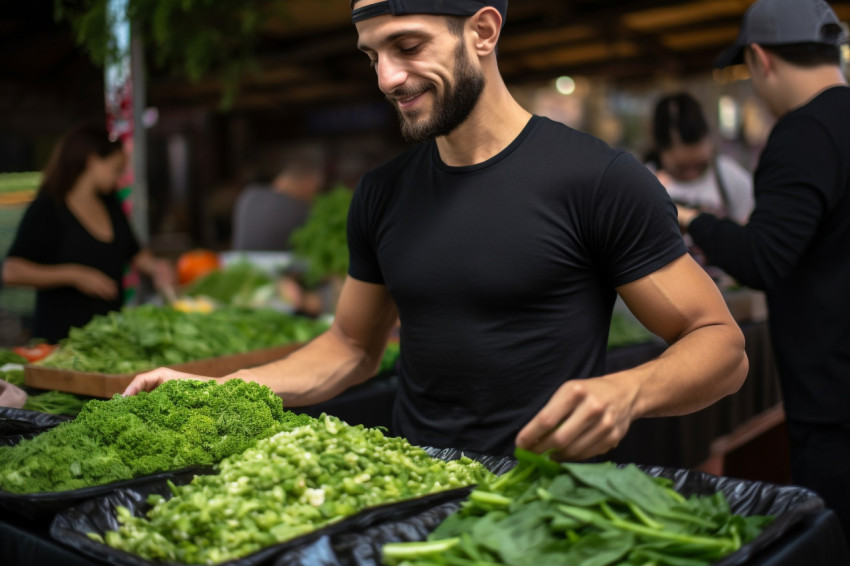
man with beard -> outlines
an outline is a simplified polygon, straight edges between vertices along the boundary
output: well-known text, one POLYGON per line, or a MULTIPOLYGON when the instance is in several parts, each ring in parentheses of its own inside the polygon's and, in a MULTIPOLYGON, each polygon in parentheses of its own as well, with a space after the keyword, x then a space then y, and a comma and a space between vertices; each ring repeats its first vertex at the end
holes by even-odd
MULTIPOLYGON (((743 337, 712 280, 689 258, 677 225, 675 208, 655 176, 629 155, 563 125, 528 113, 510 95, 497 69, 496 47, 507 7, 507 0, 354 0, 352 16, 359 35, 358 47, 369 57, 383 92, 399 114, 404 135, 418 144, 361 178, 351 205, 348 230, 350 265, 331 330, 283 360, 221 378, 243 378, 271 386, 290 408, 322 402, 374 375, 397 315, 401 322, 401 357, 392 431, 416 444, 509 455, 515 445, 567 459, 587 459, 615 447, 636 418, 694 412, 739 389, 748 369, 743 337), (632 370, 604 375, 607 335, 617 292, 648 328, 671 344, 660 358, 632 370)), ((166 379, 192 377, 162 369, 137 377, 125 393, 150 390, 166 379)))

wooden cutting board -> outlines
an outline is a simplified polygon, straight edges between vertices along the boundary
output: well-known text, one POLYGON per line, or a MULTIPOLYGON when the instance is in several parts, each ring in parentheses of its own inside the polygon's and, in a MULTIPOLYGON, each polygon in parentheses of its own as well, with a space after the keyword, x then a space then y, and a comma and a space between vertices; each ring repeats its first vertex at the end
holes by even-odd
MULTIPOLYGON (((54 390, 102 398, 110 398, 114 395, 122 393, 126 387, 139 372, 122 374, 110 374, 43 367, 31 364, 24 367, 25 386, 48 390, 54 390)), ((198 360, 166 366, 176 370, 208 377, 222 377, 238 370, 268 363, 282 358, 299 348, 302 344, 288 344, 279 346, 236 354, 198 360)))

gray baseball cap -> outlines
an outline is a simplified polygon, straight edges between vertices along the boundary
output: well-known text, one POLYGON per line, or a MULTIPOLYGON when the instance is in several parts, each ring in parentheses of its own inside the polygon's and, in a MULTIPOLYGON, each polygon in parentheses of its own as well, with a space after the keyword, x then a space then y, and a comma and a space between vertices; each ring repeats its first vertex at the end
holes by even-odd
POLYGON ((847 41, 847 36, 840 24, 836 14, 824 0, 758 0, 748 8, 743 18, 741 28, 735 43, 724 51, 715 61, 715 68, 721 68, 743 62, 743 49, 753 43, 766 46, 806 43, 818 43, 832 45, 839 45, 847 41))

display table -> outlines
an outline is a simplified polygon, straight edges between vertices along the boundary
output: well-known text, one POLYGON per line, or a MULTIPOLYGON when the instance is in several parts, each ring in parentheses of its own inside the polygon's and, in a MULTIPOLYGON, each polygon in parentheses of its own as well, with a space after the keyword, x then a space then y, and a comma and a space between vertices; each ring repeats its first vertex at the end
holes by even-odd
MULTIPOLYGON (((720 436, 727 434, 742 423, 775 405, 781 398, 766 321, 742 323, 750 365, 748 378, 739 392, 697 413, 683 417, 648 419, 635 422, 617 449, 603 457, 611 460, 677 468, 693 468, 708 457, 710 443, 720 436)), ((805 564, 809 566, 850 564, 850 556, 836 516, 829 510, 822 510, 788 537, 749 563, 767 566, 805 564)), ((98 563, 51 539, 48 533, 48 524, 28 521, 0 509, 0 564, 7 566, 53 564, 73 566, 98 563)), ((396 391, 396 378, 382 377, 353 388, 332 401, 300 409, 315 416, 323 412, 336 415, 352 424, 390 427, 392 406, 396 391)), ((656 358, 666 347, 661 341, 655 341, 645 344, 618 348, 609 352, 606 370, 613 371, 631 368, 656 358)), ((359 566, 368 564, 354 561, 359 566)))

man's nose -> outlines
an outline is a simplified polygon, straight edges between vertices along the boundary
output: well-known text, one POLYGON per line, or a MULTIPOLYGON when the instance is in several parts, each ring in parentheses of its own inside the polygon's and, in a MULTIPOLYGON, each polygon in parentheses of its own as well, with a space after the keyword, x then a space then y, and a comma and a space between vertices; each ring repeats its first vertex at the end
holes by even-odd
POLYGON ((378 78, 378 84, 381 91, 385 94, 391 93, 405 82, 408 75, 403 65, 389 57, 382 57, 376 64, 376 71, 378 78))

